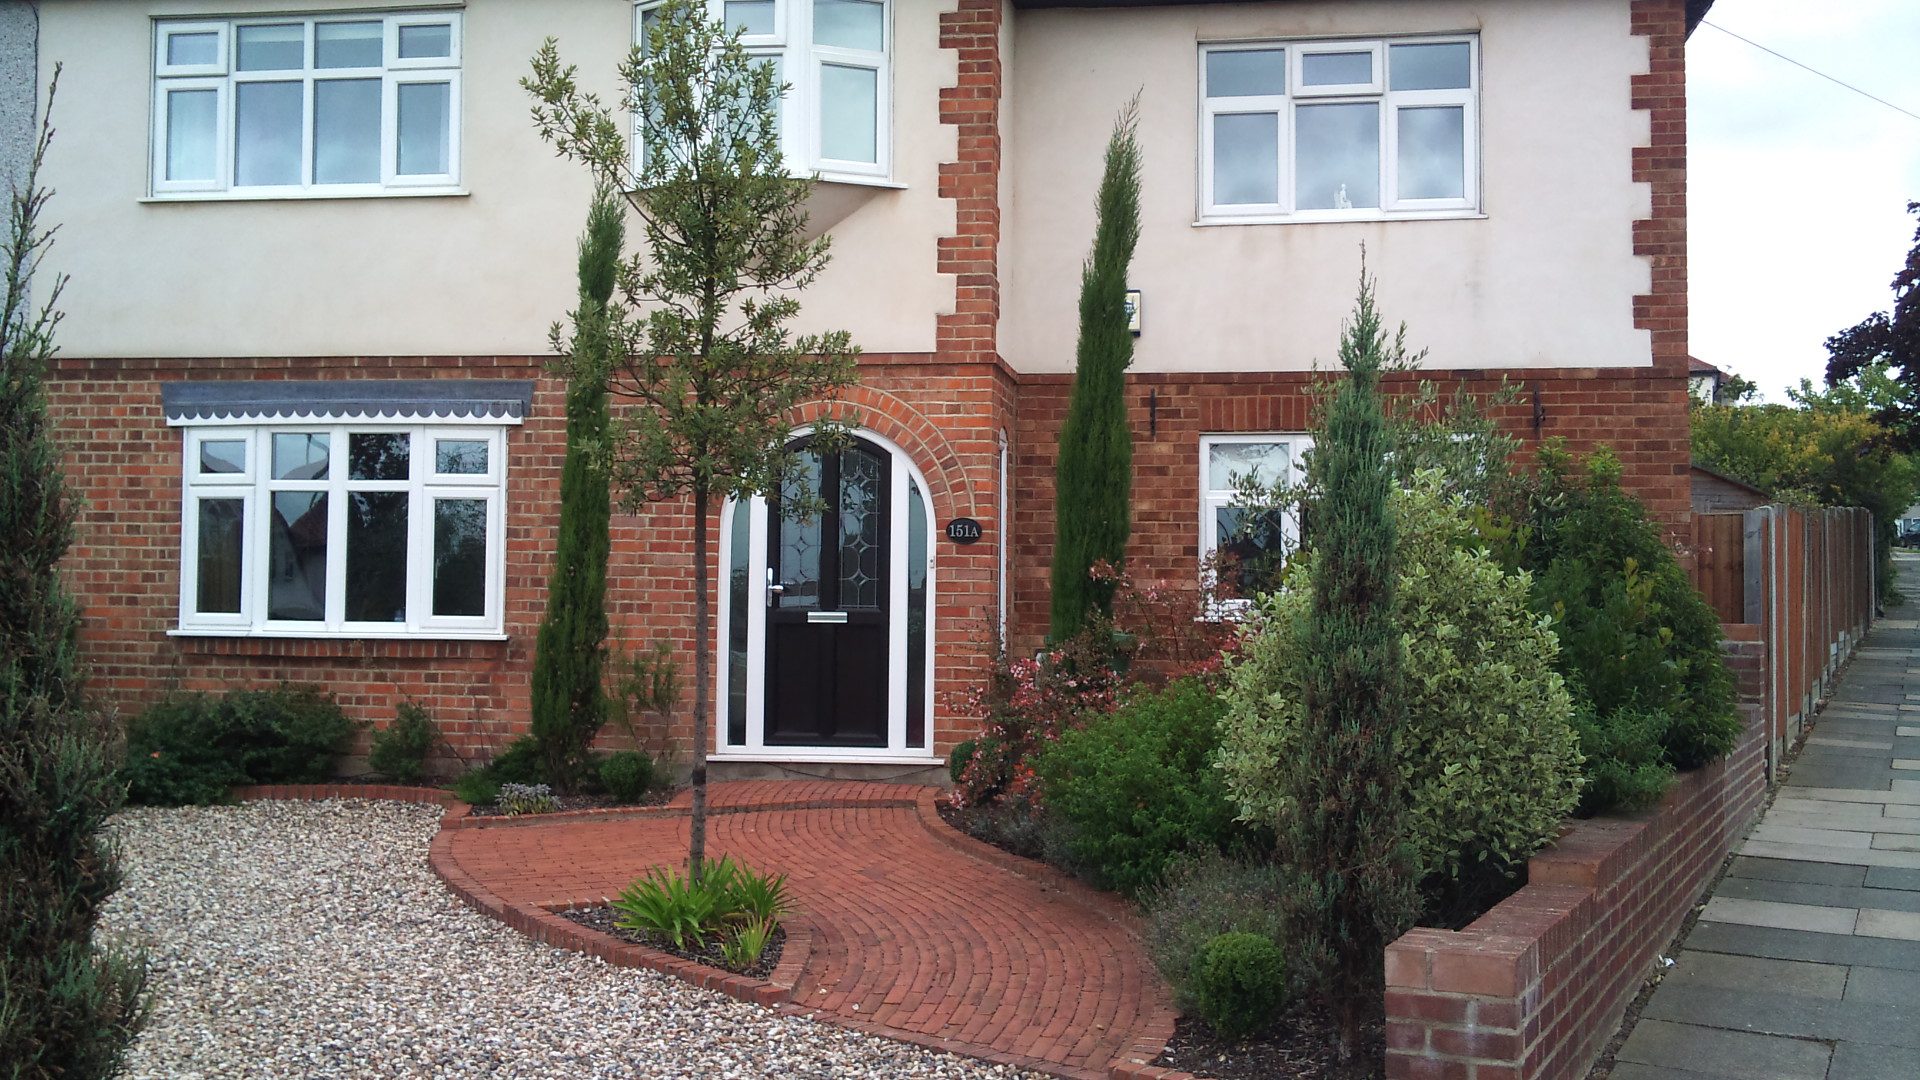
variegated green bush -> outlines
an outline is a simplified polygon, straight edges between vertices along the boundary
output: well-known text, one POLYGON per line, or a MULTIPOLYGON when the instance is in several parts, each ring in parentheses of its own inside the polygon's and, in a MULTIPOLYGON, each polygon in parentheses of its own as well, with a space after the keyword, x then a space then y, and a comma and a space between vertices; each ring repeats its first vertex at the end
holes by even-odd
MULTIPOLYGON (((1399 613, 1405 642, 1405 721, 1395 747, 1411 799, 1410 833, 1420 874, 1456 878, 1464 867, 1485 860, 1518 863, 1551 838, 1579 798, 1581 761, 1568 690, 1552 666, 1559 646, 1546 621, 1528 608, 1529 579, 1523 574, 1508 574, 1477 547, 1461 503, 1442 493, 1437 475, 1425 474, 1393 499, 1400 545, 1399 613)), ((1304 626, 1311 597, 1308 559, 1298 560, 1280 590, 1260 600, 1254 629, 1230 671, 1220 759, 1231 795, 1247 820, 1278 823, 1289 810, 1270 782, 1274 763, 1300 751, 1298 734, 1303 708, 1304 626)))

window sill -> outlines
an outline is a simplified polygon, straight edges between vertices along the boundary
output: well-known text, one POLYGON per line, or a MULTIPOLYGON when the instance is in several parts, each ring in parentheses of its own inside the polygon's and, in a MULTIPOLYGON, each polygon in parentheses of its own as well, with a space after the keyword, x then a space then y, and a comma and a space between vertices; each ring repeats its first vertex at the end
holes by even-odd
POLYGON ((167 632, 179 650, 187 654, 262 657, 299 657, 305 659, 503 659, 512 647, 508 635, 455 638, 396 637, 390 638, 249 635, 211 631, 171 631, 167 632))
POLYGON ((757 752, 714 752, 709 755, 709 761, 716 762, 769 763, 823 763, 922 766, 945 766, 945 759, 927 756, 917 749, 895 756, 876 753, 849 753, 837 754, 813 747, 795 747, 791 753, 782 753, 771 749, 757 752))
POLYGON ((511 636, 504 633, 379 633, 357 632, 332 634, 306 631, 271 631, 175 628, 167 631, 167 636, 183 638, 278 639, 329 641, 506 641, 511 636))
POLYGON ((1435 210, 1361 216, 1325 217, 1309 217, 1262 215, 1230 216, 1221 215, 1198 218, 1191 223, 1194 228, 1255 225, 1305 225, 1365 223, 1370 224, 1409 221, 1462 220, 1483 220, 1489 218, 1485 212, 1474 210, 1435 210))
POLYGON ((836 184, 897 190, 906 190, 909 185, 888 178, 856 174, 842 174, 823 172, 814 175, 814 179, 822 183, 836 184))
POLYGON ((137 202, 144 204, 163 204, 205 202, 259 202, 353 200, 357 199, 466 198, 471 193, 465 188, 422 188, 373 191, 293 193, 281 191, 270 193, 253 193, 224 191, 167 193, 139 198, 137 202))

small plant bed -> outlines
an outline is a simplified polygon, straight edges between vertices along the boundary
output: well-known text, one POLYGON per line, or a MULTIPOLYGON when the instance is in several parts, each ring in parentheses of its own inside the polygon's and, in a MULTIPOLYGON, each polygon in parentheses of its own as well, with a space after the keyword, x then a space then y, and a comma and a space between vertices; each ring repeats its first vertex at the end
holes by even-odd
POLYGON ((1342 1065, 1336 1060, 1337 1028, 1323 1010, 1314 1006, 1296 1005, 1259 1033, 1243 1041, 1222 1040, 1205 1021, 1193 1016, 1180 1016, 1164 1052, 1152 1062, 1154 1066, 1220 1080, 1371 1080, 1379 1075, 1379 1063, 1384 1057, 1384 1024, 1376 1018, 1363 1026, 1363 1045, 1355 1061, 1342 1065))
POLYGON ((723 952, 718 940, 708 940, 689 948, 676 947, 662 935, 649 932, 624 929, 618 925, 619 913, 609 905, 574 909, 558 912, 564 917, 578 924, 607 934, 625 942, 665 952, 681 958, 750 977, 768 979, 781 961, 786 935, 784 927, 775 929, 756 961, 746 966, 733 966, 723 952))
POLYGON ((654 807, 668 805, 679 792, 679 788, 652 789, 637 798, 624 800, 605 794, 549 795, 553 802, 551 809, 515 811, 498 801, 473 805, 470 816, 480 817, 499 816, 522 816, 528 813, 551 813, 635 807, 654 807))

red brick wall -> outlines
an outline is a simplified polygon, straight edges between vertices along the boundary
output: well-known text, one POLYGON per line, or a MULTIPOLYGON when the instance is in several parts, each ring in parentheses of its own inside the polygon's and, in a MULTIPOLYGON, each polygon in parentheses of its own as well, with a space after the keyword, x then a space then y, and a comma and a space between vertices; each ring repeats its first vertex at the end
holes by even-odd
MULTIPOLYGON (((97 691, 125 714, 172 691, 216 690, 286 681, 316 683, 334 692, 351 715, 384 723, 404 696, 422 701, 463 759, 482 759, 526 729, 532 652, 557 532, 558 482, 564 455, 564 399, 558 384, 541 379, 525 426, 508 431, 505 642, 169 636, 178 619, 181 510, 181 435, 164 423, 159 383, 187 379, 541 377, 539 359, 466 357, 219 360, 61 360, 50 385, 50 405, 82 510, 66 570, 86 615, 83 641, 97 691)), ((1000 364, 937 363, 927 356, 864 356, 862 385, 846 396, 865 426, 901 446, 924 474, 936 524, 962 515, 982 522, 986 536, 973 546, 936 542, 935 749, 941 752, 972 731, 953 709, 976 681, 997 619, 1001 525, 997 512, 1000 439, 1011 424, 1013 386, 1000 364)), ((649 718, 642 733, 650 749, 684 752, 691 739, 693 525, 687 500, 614 517, 608 604, 617 644, 639 651, 659 637, 671 642, 689 692, 681 710, 665 723, 649 718)), ((616 745, 625 739, 612 730, 604 741, 616 745)), ((711 536, 718 559, 718 517, 711 536)))
MULTIPOLYGON (((1202 434, 1309 430, 1311 373, 1220 373, 1188 375, 1155 373, 1129 376, 1127 394, 1134 440, 1133 533, 1128 546, 1129 567, 1136 580, 1192 584, 1198 571, 1199 515, 1199 440, 1202 434)), ((1520 402, 1495 413, 1511 432, 1531 445, 1558 436, 1575 452, 1610 446, 1622 461, 1626 485, 1644 499, 1651 514, 1677 530, 1689 525, 1688 407, 1684 374, 1656 369, 1530 369, 1504 373, 1522 392, 1520 402)), ((1014 488, 1022 496, 1014 516, 1012 644, 1018 652, 1038 646, 1047 628, 1057 431, 1066 411, 1070 376, 1025 376, 1021 378, 1014 488)), ((1409 389, 1420 378, 1486 395, 1500 387, 1500 373, 1429 371, 1387 381, 1390 392, 1409 389)))
POLYGON ((1730 758, 1682 776, 1654 816, 1635 820, 1600 818, 1575 823, 1555 846, 1531 860, 1528 885, 1463 931, 1415 929, 1388 947, 1387 960, 1388 1080, 1579 1080, 1614 1033, 1623 1011, 1734 843, 1758 811, 1765 788, 1761 729, 1750 724, 1730 758))

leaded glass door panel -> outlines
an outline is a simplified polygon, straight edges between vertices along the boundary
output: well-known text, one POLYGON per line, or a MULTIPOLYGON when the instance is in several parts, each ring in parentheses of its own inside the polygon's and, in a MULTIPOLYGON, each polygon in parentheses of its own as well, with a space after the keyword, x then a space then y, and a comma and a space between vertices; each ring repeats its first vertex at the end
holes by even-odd
POLYGON ((877 448, 856 439, 851 445, 825 453, 803 450, 801 475, 782 499, 769 500, 765 742, 770 745, 864 747, 886 747, 890 686, 889 643, 891 500, 890 457, 877 448), (803 488, 815 492, 823 507, 803 508, 791 494, 803 488))

